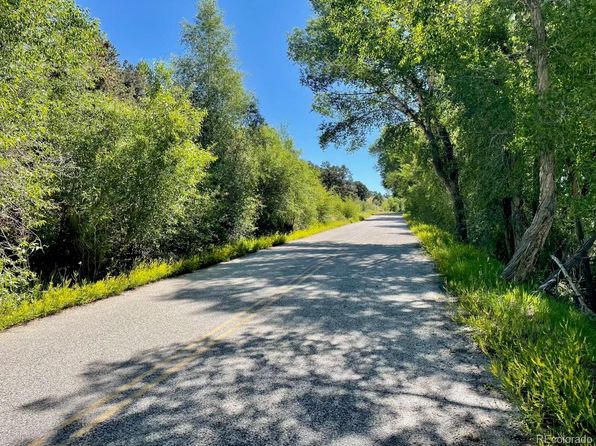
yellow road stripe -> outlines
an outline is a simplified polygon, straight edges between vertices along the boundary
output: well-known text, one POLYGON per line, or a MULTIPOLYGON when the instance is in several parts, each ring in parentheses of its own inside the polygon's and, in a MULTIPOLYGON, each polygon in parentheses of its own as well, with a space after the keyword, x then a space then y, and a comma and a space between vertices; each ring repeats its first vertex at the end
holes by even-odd
MULTIPOLYGON (((195 352, 193 357, 188 357, 167 369, 153 380, 147 383, 141 388, 130 396, 116 403, 107 409, 70 436, 67 444, 73 441, 81 438, 99 425, 112 418, 130 405, 153 389, 162 382, 186 366, 199 355, 210 349, 217 340, 221 340, 227 335, 235 331, 240 327, 245 325, 246 321, 242 320, 243 323, 234 325, 207 344, 195 352)), ((252 315, 249 319, 256 317, 256 315, 252 315)))
MULTIPOLYGON (((173 355, 159 362, 150 369, 127 383, 119 387, 112 393, 91 404, 66 420, 57 427, 58 431, 67 427, 84 418, 88 415, 117 398, 121 394, 129 390, 144 379, 154 373, 165 368, 179 352, 192 351, 192 355, 184 358, 176 363, 128 397, 110 407, 74 433, 67 439, 69 443, 84 436, 96 427, 116 415, 127 406, 144 395, 168 377, 190 363, 197 356, 206 351, 217 341, 240 329, 257 315, 250 313, 260 306, 264 307, 278 301, 289 289, 258 300, 240 313, 215 327, 202 337, 188 344, 173 355), (215 337, 211 338, 215 333, 227 327, 227 329, 215 337), (207 340, 210 340, 202 348, 195 348, 207 340)), ((321 267, 328 259, 323 259, 309 267, 302 273, 287 283, 283 287, 299 285, 309 276, 321 267)), ((44 444, 50 435, 45 435, 32 441, 28 446, 39 446, 44 444)))

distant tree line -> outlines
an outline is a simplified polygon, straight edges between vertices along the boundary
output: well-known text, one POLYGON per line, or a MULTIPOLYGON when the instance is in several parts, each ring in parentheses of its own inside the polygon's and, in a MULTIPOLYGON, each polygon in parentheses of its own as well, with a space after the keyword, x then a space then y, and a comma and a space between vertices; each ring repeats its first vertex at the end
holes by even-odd
MULTIPOLYGON (((550 255, 568 259, 596 229, 596 150, 594 29, 596 9, 591 1, 486 0, 470 2, 431 0, 408 2, 365 0, 311 0, 315 16, 305 28, 290 35, 290 56, 301 65, 303 83, 315 92, 314 109, 326 117, 321 129, 321 144, 339 144, 353 150, 363 146, 372 127, 382 131, 370 150, 377 155, 385 185, 414 217, 449 228, 460 241, 470 241, 487 249, 507 263, 502 276, 510 281, 523 281, 544 275, 544 269, 553 265, 550 255)), ((593 278, 594 254, 572 273, 596 309, 593 278)))
POLYGON ((352 174, 348 168, 344 165, 338 166, 332 165, 328 162, 323 162, 320 166, 312 165, 319 173, 319 176, 324 187, 330 192, 336 193, 341 197, 345 199, 354 198, 364 201, 371 199, 380 205, 383 201, 383 197, 381 193, 369 190, 365 184, 352 178, 352 174))
POLYGON ((372 205, 367 189, 350 181, 350 193, 324 182, 323 171, 302 160, 290 136, 269 126, 260 113, 255 96, 245 89, 234 56, 232 37, 214 0, 200 0, 195 21, 183 25, 182 40, 187 51, 171 63, 120 63, 115 49, 93 20, 71 0, 0 1, 0 301, 26 299, 44 280, 91 279, 125 270, 137 262, 157 258, 171 258, 198 253, 206 248, 252 236, 307 227, 313 223, 353 217, 372 205))

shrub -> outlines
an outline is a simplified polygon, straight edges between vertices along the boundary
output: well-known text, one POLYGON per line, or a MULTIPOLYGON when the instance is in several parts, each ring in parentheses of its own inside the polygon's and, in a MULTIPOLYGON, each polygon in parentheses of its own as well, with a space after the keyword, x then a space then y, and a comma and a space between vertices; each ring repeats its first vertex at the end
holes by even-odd
POLYGON ((72 284, 69 280, 59 285, 53 285, 41 293, 38 289, 36 294, 27 300, 7 299, 0 300, 0 330, 18 324, 40 317, 46 316, 72 306, 84 304, 119 294, 127 290, 162 279, 194 271, 201 268, 242 256, 263 249, 278 245, 350 223, 355 220, 340 220, 325 224, 316 224, 308 228, 288 234, 276 234, 253 239, 244 239, 234 243, 205 250, 199 254, 174 261, 160 261, 156 260, 138 264, 127 273, 107 277, 102 280, 90 283, 72 284))

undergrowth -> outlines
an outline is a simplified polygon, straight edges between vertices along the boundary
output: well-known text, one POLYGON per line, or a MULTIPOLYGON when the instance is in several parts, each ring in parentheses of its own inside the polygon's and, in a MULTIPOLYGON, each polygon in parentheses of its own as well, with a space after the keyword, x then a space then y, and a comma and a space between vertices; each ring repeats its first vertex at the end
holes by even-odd
POLYGON ((500 381, 504 390, 518 406, 529 433, 569 436, 593 435, 596 431, 595 403, 596 343, 596 324, 578 311, 570 304, 536 292, 528 286, 513 285, 501 280, 502 264, 478 248, 456 242, 450 234, 434 226, 409 219, 410 228, 436 263, 448 290, 457 297, 456 320, 472 328, 474 337, 481 350, 491 359, 491 371, 500 381))
POLYGON ((317 224, 305 229, 286 234, 277 234, 251 239, 245 239, 235 243, 213 248, 196 255, 173 261, 155 261, 140 263, 128 273, 110 276, 95 282, 76 284, 69 282, 53 285, 37 294, 37 298, 21 301, 14 301, 8 300, 0 302, 0 330, 41 317, 53 314, 69 307, 85 304, 119 294, 123 292, 161 279, 175 276, 194 271, 215 264, 243 256, 247 254, 348 224, 365 219, 369 214, 363 214, 356 218, 317 224))

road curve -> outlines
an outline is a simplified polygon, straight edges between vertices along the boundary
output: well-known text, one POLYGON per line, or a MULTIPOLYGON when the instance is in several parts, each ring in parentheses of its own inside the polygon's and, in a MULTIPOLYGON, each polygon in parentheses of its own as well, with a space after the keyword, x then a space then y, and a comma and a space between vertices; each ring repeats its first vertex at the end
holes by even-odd
POLYGON ((88 306, 76 308, 0 333, 0 444, 163 445, 484 445, 521 444, 522 440, 512 422, 516 413, 495 390, 481 354, 476 351, 462 329, 450 322, 447 301, 432 265, 400 216, 382 215, 180 277, 161 281, 88 306))

